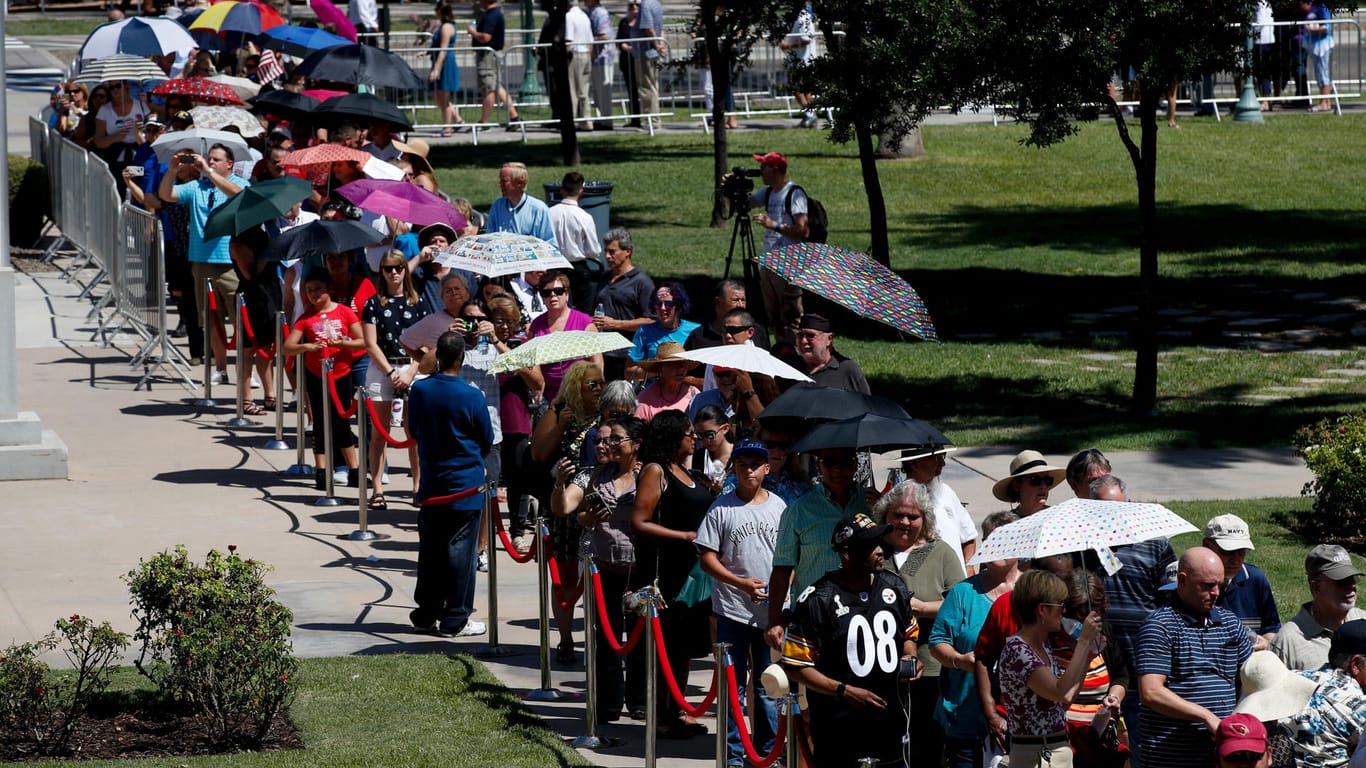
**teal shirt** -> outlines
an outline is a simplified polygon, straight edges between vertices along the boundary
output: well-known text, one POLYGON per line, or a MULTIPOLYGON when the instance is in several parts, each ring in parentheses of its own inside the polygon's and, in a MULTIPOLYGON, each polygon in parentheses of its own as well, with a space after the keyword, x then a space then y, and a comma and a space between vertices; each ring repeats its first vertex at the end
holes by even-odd
POLYGON ((835 525, 842 519, 859 512, 868 512, 862 488, 855 486, 848 504, 841 508, 831 498, 828 491, 821 485, 788 507, 781 519, 773 562, 774 566, 794 567, 793 579, 789 589, 789 602, 793 602, 800 593, 826 573, 840 567, 838 553, 832 548, 831 541, 835 525))

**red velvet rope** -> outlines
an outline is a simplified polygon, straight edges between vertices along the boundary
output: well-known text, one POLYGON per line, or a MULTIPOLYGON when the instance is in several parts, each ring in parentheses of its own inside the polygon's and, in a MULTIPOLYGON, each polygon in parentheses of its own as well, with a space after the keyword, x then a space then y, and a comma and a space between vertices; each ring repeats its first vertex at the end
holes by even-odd
MULTIPOLYGON (((217 337, 225 349, 235 346, 235 340, 230 340, 226 338, 224 329, 221 323, 214 322, 209 324, 211 324, 217 337)), ((218 312, 216 293, 212 288, 207 291, 207 299, 211 313, 216 316, 218 312)))
POLYGON ((374 429, 384 440, 389 445, 396 448, 406 448, 415 445, 415 438, 411 437, 404 441, 399 441, 393 438, 388 429, 388 425, 381 420, 375 408, 373 401, 368 396, 365 400, 372 424, 374 429))
POLYGON ((675 679, 665 648, 661 625, 657 615, 653 615, 649 619, 658 649, 657 655, 669 692, 682 711, 692 717, 700 717, 710 708, 716 697, 718 688, 718 677, 714 668, 710 688, 702 701, 695 707, 688 704, 675 679))
POLYGON ((744 714, 744 709, 739 697, 738 686, 734 667, 727 658, 726 671, 728 692, 731 714, 736 723, 741 742, 747 758, 754 768, 769 768, 778 758, 782 754, 786 732, 785 721, 789 714, 780 712, 773 748, 768 756, 760 757, 754 747, 744 714))
POLYGON ((626 656, 642 638, 645 620, 638 620, 633 627, 627 640, 624 644, 619 642, 615 633, 611 631, 611 626, 607 612, 602 588, 600 575, 596 567, 593 567, 591 575, 595 599, 597 617, 602 634, 613 653, 619 656, 626 656))
POLYGON ((335 386, 335 381, 348 374, 336 374, 327 377, 327 385, 335 412, 344 419, 350 419, 356 414, 359 403, 354 399, 349 409, 345 409, 341 407, 339 398, 335 386))
POLYGON ((420 506, 433 506, 446 504, 467 498, 480 492, 483 490, 483 486, 478 486, 464 490, 451 494, 427 498, 420 502, 420 506))
POLYGON ((533 538, 531 547, 525 555, 517 552, 510 537, 505 528, 500 514, 496 514, 495 519, 497 532, 506 552, 513 561, 522 564, 532 561, 536 555, 536 549, 539 545, 538 540, 533 538))
POLYGON ((239 312, 243 330, 246 334, 246 338, 248 345, 254 349, 258 355, 264 359, 273 359, 274 355, 274 344, 273 339, 269 347, 262 347, 256 340, 254 332, 250 322, 245 303, 239 303, 239 312))
POLYGON ((564 591, 557 560, 554 556, 550 555, 551 549, 549 545, 549 536, 547 532, 542 537, 542 543, 548 556, 547 563, 552 589, 552 597, 562 610, 572 609, 576 604, 581 596, 585 585, 585 574, 581 574, 571 593, 568 600, 563 599, 564 591))

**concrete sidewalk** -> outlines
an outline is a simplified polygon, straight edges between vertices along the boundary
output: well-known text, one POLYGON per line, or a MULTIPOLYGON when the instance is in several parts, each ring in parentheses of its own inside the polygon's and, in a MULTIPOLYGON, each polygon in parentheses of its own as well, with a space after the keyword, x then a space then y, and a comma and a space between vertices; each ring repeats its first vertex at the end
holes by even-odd
MULTIPOLYGON (((5 541, 0 574, 0 643, 30 640, 49 630, 56 618, 76 612, 132 629, 126 589, 121 579, 143 557, 184 543, 194 556, 235 543, 242 554, 273 564, 272 584, 295 615, 294 647, 301 656, 472 651, 488 640, 436 641, 407 631, 416 560, 416 512, 399 492, 387 511, 371 514, 371 526, 388 539, 360 544, 344 538, 358 526, 354 492, 342 488, 343 507, 315 508, 311 480, 286 478, 279 473, 295 460, 295 451, 266 451, 261 447, 272 432, 270 423, 241 429, 224 428, 228 406, 203 411, 188 404, 193 395, 175 384, 157 383, 151 391, 132 391, 142 372, 126 365, 138 341, 125 335, 107 349, 89 341, 93 329, 85 320, 89 307, 56 272, 19 275, 19 401, 23 409, 36 411, 70 446, 70 480, 5 483, 0 541, 5 541)), ((1310 474, 1289 451, 1232 450, 1189 452, 1117 452, 1111 456, 1136 498, 1151 500, 1295 496, 1310 474)), ((516 565, 501 552, 497 555, 501 643, 517 653, 487 663, 512 690, 538 688, 536 578, 533 566, 516 565)), ((945 475, 978 519, 1005 506, 990 497, 990 482, 1004 473, 1015 448, 972 448, 955 452, 945 475)), ((553 685, 578 698, 532 707, 568 738, 583 732, 583 669, 553 670, 553 685)), ((603 728, 604 734, 625 740, 623 746, 593 753, 591 759, 602 765, 632 765, 641 762, 643 725, 629 721, 603 728)), ((660 742, 660 755, 681 766, 711 764, 713 739, 699 738, 686 742, 660 742)), ((390 451, 394 490, 408 488, 404 451, 390 451)), ((480 581, 476 618, 488 620, 485 583, 480 581)), ((699 699, 709 676, 696 671, 690 701, 699 699)))

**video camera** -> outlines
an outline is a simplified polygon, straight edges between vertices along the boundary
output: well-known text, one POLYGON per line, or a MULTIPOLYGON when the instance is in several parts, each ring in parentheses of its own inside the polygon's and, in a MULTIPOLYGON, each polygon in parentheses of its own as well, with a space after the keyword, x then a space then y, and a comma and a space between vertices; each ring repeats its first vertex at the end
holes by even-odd
POLYGON ((735 166, 723 179, 719 189, 722 195, 730 201, 732 209, 747 210, 749 199, 755 188, 754 179, 761 175, 760 169, 748 169, 741 166, 735 166))

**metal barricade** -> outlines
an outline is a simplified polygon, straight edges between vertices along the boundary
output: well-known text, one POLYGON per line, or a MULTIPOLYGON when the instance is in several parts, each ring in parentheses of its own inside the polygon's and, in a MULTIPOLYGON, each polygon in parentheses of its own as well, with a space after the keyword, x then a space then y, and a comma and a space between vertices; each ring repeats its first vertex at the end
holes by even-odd
POLYGON ((49 180, 48 187, 48 221, 40 233, 40 240, 56 222, 55 217, 57 208, 59 191, 57 180, 52 175, 55 169, 53 141, 60 140, 60 135, 43 121, 35 117, 30 117, 29 122, 30 146, 30 158, 43 165, 49 180))
MULTIPOLYGON (((460 74, 461 87, 456 96, 455 105, 463 113, 462 117, 470 126, 476 123, 482 104, 477 81, 476 59, 478 53, 493 50, 485 47, 457 46, 454 51, 460 74)), ((445 122, 439 114, 431 90, 410 90, 386 89, 384 95, 402 111, 410 115, 415 127, 437 129, 454 126, 445 122)), ((432 65, 431 49, 427 47, 395 47, 388 50, 404 60, 424 80, 432 65)))
POLYGON ((78 261, 83 261, 88 238, 86 233, 87 221, 84 209, 86 201, 86 168, 88 157, 86 150, 68 140, 61 140, 57 145, 55 173, 50 174, 50 182, 58 188, 58 204, 54 210, 55 218, 63 239, 54 243, 47 260, 54 256, 60 243, 65 242, 79 251, 78 261))
MULTIPOLYGON (((89 155, 86 165, 86 198, 83 211, 89 223, 86 233, 85 248, 91 259, 91 264, 99 271, 85 286, 79 297, 89 298, 97 286, 106 280, 110 266, 118 250, 120 201, 117 187, 107 165, 101 158, 89 155)), ((106 293, 90 316, 95 317, 108 303, 106 293)))
POLYGON ((172 376, 193 393, 195 385, 188 358, 170 341, 165 293, 164 241, 159 216, 125 202, 120 211, 121 234, 118 254, 113 262, 120 265, 122 280, 111 280, 111 291, 115 296, 115 311, 123 325, 139 335, 145 342, 129 363, 130 367, 142 366, 144 373, 134 389, 150 386, 152 377, 161 367, 168 367, 172 376))

